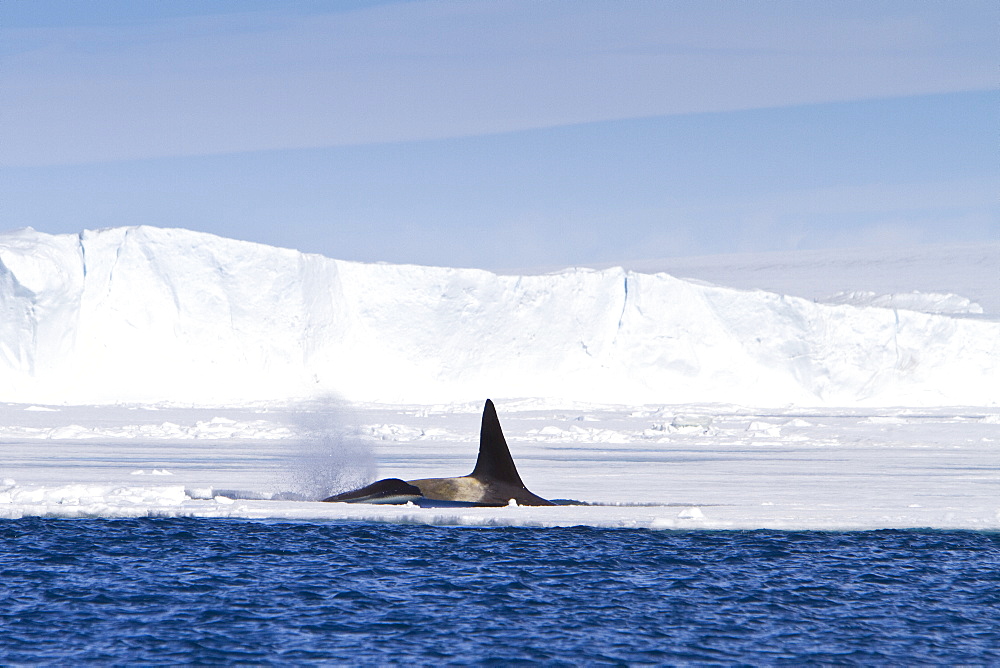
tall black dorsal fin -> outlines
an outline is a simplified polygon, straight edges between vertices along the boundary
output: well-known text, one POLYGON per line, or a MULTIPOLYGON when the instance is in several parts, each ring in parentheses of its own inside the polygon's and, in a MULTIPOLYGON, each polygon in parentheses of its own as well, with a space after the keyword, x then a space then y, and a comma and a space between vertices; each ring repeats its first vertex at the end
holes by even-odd
POLYGON ((502 432, 501 426, 493 402, 487 399, 483 412, 478 459, 474 470, 470 475, 474 478, 508 483, 520 487, 525 487, 518 473, 502 432))

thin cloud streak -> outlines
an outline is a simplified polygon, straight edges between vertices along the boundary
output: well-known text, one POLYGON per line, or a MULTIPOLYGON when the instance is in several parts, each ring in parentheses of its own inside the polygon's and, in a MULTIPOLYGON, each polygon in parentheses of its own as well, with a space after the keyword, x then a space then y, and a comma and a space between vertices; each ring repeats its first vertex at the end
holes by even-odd
POLYGON ((9 29, 0 68, 0 144, 2 165, 48 165, 411 141, 479 135, 617 119, 991 89, 996 79, 995 27, 998 10, 994 4, 876 3, 874 7, 791 3, 499 3, 421 2, 380 6, 352 12, 306 15, 262 13, 187 18, 109 28, 9 29))

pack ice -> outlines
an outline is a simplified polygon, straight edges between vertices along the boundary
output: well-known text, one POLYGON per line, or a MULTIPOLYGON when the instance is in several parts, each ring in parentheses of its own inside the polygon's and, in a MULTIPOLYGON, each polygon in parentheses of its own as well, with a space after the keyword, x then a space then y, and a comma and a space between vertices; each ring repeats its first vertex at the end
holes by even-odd
POLYGON ((54 236, 27 229, 0 234, 0 401, 63 404, 176 401, 190 405, 307 398, 334 393, 353 401, 429 404, 497 397, 537 397, 615 403, 726 403, 759 406, 996 405, 1000 399, 1000 320, 958 295, 883 297, 850 294, 826 303, 758 290, 739 289, 619 269, 569 269, 545 275, 507 276, 479 270, 350 262, 188 231, 139 226, 54 236))

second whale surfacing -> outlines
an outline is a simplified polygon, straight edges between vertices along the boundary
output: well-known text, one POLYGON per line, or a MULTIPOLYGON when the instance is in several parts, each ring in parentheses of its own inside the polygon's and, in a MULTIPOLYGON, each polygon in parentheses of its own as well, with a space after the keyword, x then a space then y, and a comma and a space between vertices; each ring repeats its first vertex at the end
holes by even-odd
POLYGON ((449 478, 430 478, 406 481, 395 478, 383 479, 362 488, 325 498, 324 502, 368 503, 382 504, 403 504, 410 502, 420 505, 505 506, 514 501, 517 505, 532 506, 546 506, 555 504, 530 492, 520 478, 505 440, 493 402, 487 398, 482 419, 479 454, 474 470, 469 475, 449 478))

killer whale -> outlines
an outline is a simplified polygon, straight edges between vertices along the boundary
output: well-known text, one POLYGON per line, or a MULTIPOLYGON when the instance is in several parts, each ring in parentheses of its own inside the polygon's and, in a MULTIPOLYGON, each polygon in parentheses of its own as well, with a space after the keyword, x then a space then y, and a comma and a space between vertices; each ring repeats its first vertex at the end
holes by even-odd
POLYGON ((382 479, 362 488, 328 497, 323 502, 394 504, 414 503, 418 505, 506 506, 513 500, 517 505, 534 506, 546 506, 555 504, 529 491, 520 478, 504 437, 493 402, 487 398, 483 411, 478 458, 473 471, 465 476, 446 478, 431 478, 405 481, 397 478, 382 479))

